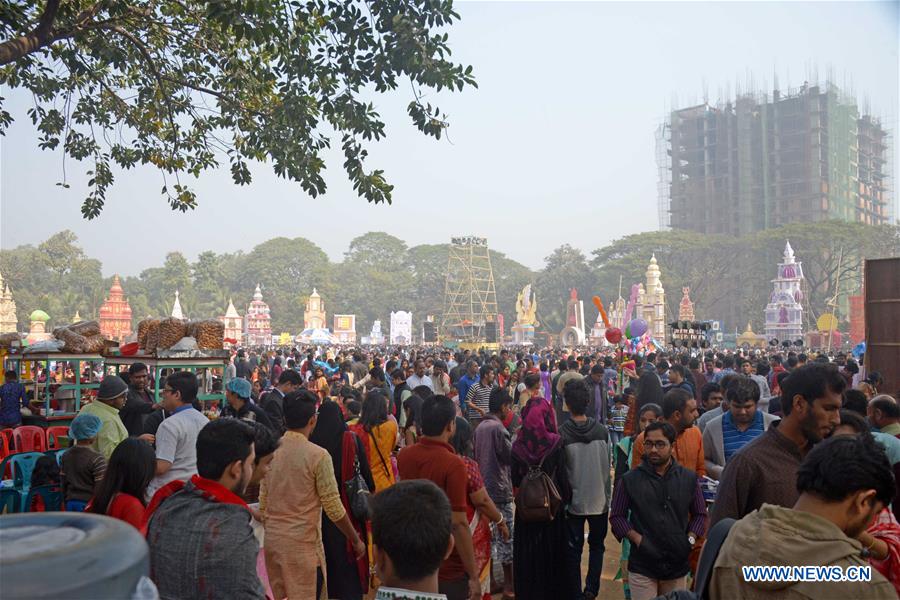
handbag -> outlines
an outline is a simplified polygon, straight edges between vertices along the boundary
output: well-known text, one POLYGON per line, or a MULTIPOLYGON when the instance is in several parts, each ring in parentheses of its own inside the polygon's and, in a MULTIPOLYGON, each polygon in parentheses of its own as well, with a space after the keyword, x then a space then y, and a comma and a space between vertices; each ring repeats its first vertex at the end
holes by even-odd
POLYGON ((344 482, 348 505, 353 518, 359 522, 366 522, 369 518, 369 501, 370 491, 366 482, 361 473, 358 455, 354 453, 353 471, 349 479, 344 482))
POLYGON ((549 522, 554 520, 561 504, 561 497, 557 488, 551 477, 541 469, 546 455, 545 455, 537 465, 528 465, 528 471, 515 498, 516 514, 523 522, 549 522))

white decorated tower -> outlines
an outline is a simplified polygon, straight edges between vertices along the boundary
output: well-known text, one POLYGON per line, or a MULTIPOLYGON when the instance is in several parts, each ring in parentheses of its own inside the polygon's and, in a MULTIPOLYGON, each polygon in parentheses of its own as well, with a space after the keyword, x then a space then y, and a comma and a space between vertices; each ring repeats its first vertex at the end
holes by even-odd
MULTIPOLYGON (((230 297, 228 306, 224 315, 218 318, 224 325, 224 339, 229 340, 235 340, 235 344, 240 344, 242 337, 242 325, 243 321, 236 309, 230 297)), ((234 344, 230 342, 225 342, 229 347, 234 344)))
POLYGON ((172 309, 171 314, 171 318, 184 319, 184 316, 180 302, 179 292, 177 289, 175 292, 175 298, 172 309))
POLYGON ((801 263, 796 261, 792 247, 787 241, 784 252, 783 260, 778 266, 778 273, 776 278, 772 280, 773 290, 765 311, 765 335, 767 340, 792 341, 802 338, 802 325, 803 309, 801 305, 803 298, 801 287, 803 276, 801 263))
POLYGON ((327 329, 327 317, 323 302, 321 297, 318 293, 316 288, 314 287, 312 294, 308 297, 304 312, 304 330, 313 329, 327 329))
POLYGON ((17 308, 11 292, 8 286, 3 281, 2 275, 0 275, 0 333, 9 333, 16 332, 18 322, 16 314, 17 308))
POLYGON ((645 320, 648 325, 648 331, 654 339, 663 344, 668 343, 669 331, 666 325, 665 308, 665 292, 660 279, 661 273, 654 253, 645 274, 646 278, 646 285, 641 284, 636 305, 636 316, 645 320))

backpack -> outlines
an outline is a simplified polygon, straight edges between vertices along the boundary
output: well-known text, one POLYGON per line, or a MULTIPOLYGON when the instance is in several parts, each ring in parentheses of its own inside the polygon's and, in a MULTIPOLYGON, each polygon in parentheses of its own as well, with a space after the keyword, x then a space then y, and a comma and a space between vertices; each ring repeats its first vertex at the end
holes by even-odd
POLYGON ((529 465, 528 471, 519 488, 515 498, 516 514, 523 522, 549 522, 554 520, 561 503, 561 497, 558 490, 551 477, 541 469, 546 455, 545 455, 537 465, 529 465))

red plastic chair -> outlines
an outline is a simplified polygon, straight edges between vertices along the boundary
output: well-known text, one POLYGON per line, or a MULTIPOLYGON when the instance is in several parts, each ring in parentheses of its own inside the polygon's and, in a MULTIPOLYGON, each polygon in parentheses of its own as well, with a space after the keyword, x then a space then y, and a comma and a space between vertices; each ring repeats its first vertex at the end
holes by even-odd
MULTIPOLYGON (((6 431, 10 431, 10 436, 4 435, 0 436, 0 460, 4 459, 8 456, 14 453, 14 449, 12 447, 12 440, 11 429, 6 431)), ((0 477, 4 479, 11 479, 11 471, 8 465, 4 473, 0 473, 0 477)))
POLYGON ((46 436, 43 428, 36 426, 20 426, 13 430, 16 452, 46 452, 46 436))
POLYGON ((51 426, 46 429, 46 450, 54 450, 66 447, 61 443, 59 438, 68 438, 69 426, 51 426))
POLYGON ((13 449, 11 446, 12 438, 5 436, 0 436, 0 460, 13 453, 13 449))
POLYGON ((11 428, 0 430, 0 436, 5 440, 6 446, 9 450, 7 454, 11 453, 15 451, 15 447, 13 429, 11 428))

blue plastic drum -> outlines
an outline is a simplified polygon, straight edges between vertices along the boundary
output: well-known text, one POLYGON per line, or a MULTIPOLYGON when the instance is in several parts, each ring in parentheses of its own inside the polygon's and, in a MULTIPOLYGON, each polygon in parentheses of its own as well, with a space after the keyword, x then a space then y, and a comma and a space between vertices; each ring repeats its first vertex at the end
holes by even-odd
POLYGON ((147 543, 134 527, 123 521, 99 515, 81 513, 50 512, 7 515, 0 517, 0 596, 4 599, 130 599, 136 597, 155 597, 155 589, 146 577, 149 573, 149 560, 147 543))

